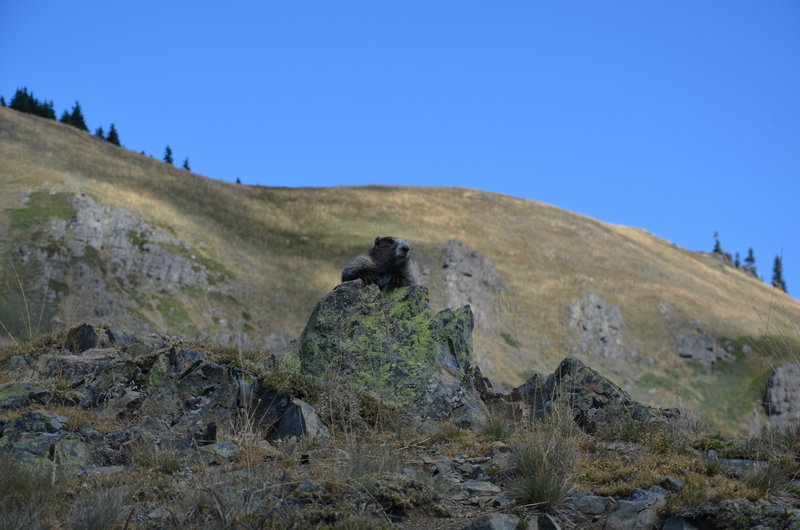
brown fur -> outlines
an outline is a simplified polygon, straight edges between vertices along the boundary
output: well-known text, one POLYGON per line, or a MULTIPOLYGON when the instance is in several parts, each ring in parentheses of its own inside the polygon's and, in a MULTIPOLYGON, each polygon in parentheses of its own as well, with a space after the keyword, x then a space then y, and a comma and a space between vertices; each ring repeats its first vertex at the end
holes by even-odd
POLYGON ((366 284, 375 284, 382 289, 389 285, 416 285, 417 281, 412 269, 410 259, 410 248, 406 240, 398 237, 377 237, 373 247, 368 251, 354 258, 342 271, 342 282, 360 279, 366 284))

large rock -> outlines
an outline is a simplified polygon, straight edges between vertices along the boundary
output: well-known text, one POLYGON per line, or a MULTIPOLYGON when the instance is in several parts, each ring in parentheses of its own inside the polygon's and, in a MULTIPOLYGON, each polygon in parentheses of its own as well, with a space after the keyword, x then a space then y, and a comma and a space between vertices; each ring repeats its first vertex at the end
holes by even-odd
POLYGON ((445 298, 445 307, 454 309, 468 304, 472 310, 478 327, 485 331, 493 331, 502 317, 502 307, 500 296, 506 288, 497 270, 482 253, 465 245, 459 239, 449 239, 443 246, 442 268, 445 272, 444 282, 445 298))
POLYGON ((684 358, 697 361, 707 368, 712 368, 719 360, 733 360, 734 358, 732 354, 719 345, 715 338, 707 335, 698 329, 682 329, 677 336, 677 346, 678 354, 684 358))
POLYGON ((300 343, 300 359, 303 372, 317 377, 340 378, 390 405, 400 407, 420 419, 452 417, 469 424, 481 421, 485 414, 485 409, 471 382, 471 369, 473 316, 469 306, 433 314, 430 308, 428 290, 421 286, 411 286, 381 291, 375 285, 366 286, 360 281, 351 281, 338 286, 317 304, 301 336, 300 343))
POLYGON ((525 383, 512 391, 511 398, 516 401, 521 401, 530 407, 530 415, 534 418, 541 418, 552 413, 559 406, 567 407, 575 420, 585 431, 592 433, 601 424, 628 419, 640 421, 651 421, 673 415, 675 411, 658 410, 642 405, 634 400, 621 388, 579 360, 568 358, 562 361, 557 369, 546 380, 536 373, 525 383))
POLYGON ((769 379, 765 399, 765 410, 768 417, 769 425, 774 428, 784 428, 800 420, 800 366, 794 363, 787 363, 777 367, 769 379))
POLYGON ((591 293, 578 300, 572 302, 568 308, 568 321, 567 328, 571 334, 568 340, 571 354, 586 354, 608 358, 616 358, 623 354, 623 345, 622 335, 623 317, 619 306, 612 306, 595 294, 591 293))

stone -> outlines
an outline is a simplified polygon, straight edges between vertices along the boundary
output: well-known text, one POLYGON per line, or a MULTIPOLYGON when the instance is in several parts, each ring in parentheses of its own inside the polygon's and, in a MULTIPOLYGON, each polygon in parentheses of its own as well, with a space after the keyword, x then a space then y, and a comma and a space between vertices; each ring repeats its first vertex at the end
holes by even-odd
POLYGON ((619 306, 610 305, 595 294, 589 293, 582 298, 571 303, 568 308, 567 328, 571 334, 569 338, 569 355, 578 355, 582 354, 606 358, 616 358, 622 356, 624 346, 622 335, 623 318, 619 306))
POLYGON ((297 398, 293 398, 280 419, 274 438, 281 439, 292 436, 301 437, 306 437, 317 440, 325 440, 330 439, 331 435, 329 430, 322 420, 311 405, 297 398))
MULTIPOLYGON (((536 530, 561 530, 561 527, 551 515, 546 513, 538 516, 536 530)), ((529 526, 530 529, 530 523, 529 526)))
POLYGON ((606 530, 649 530, 658 527, 660 520, 658 510, 664 506, 666 502, 663 496, 653 496, 640 500, 622 500, 615 503, 612 508, 604 528, 606 530))
POLYGON ((659 515, 658 514, 658 507, 652 505, 646 501, 617 501, 608 516, 608 520, 606 521, 605 530, 649 530, 654 528, 658 528, 659 515))
POLYGON ((242 450, 239 446, 232 442, 228 441, 223 441, 221 442, 217 442, 200 447, 200 451, 213 459, 231 460, 237 456, 242 450))
POLYGON ((776 367, 768 380, 764 406, 767 417, 768 425, 773 428, 782 429, 800 421, 800 366, 794 363, 787 363, 776 367))
POLYGON ((737 458, 719 458, 718 460, 724 470, 729 474, 735 477, 742 477, 746 475, 757 471, 763 469, 767 466, 768 462, 764 460, 736 459, 737 458))
POLYGON ((677 350, 679 355, 684 358, 697 361, 706 368, 710 368, 720 360, 734 360, 733 355, 720 346, 715 338, 707 335, 698 329, 682 329, 678 334, 676 338, 677 342, 677 350))
POLYGON ((683 488, 684 484, 681 480, 671 476, 667 476, 661 481, 660 485, 667 490, 673 492, 678 492, 683 488))
POLYGON ((99 337, 94 327, 88 324, 84 323, 72 329, 67 333, 66 342, 67 347, 74 353, 81 353, 89 349, 94 348, 98 345, 99 337))
POLYGON ((36 381, 20 381, 0 384, 0 410, 13 409, 19 409, 32 403, 41 404, 50 401, 53 396, 52 392, 44 385, 36 381))
POLYGON ((444 281, 445 307, 453 309, 469 305, 474 313, 477 325, 484 331, 492 331, 501 323, 503 311, 500 295, 505 291, 505 286, 497 270, 482 253, 465 245, 459 239, 449 239, 444 243, 442 253, 442 267, 445 272, 444 281))
POLYGON ((579 512, 590 515, 596 515, 605 512, 609 505, 614 504, 614 499, 606 496, 600 496, 589 494, 572 494, 567 497, 566 502, 579 512))
POLYGON ((515 530, 520 520, 518 516, 510 514, 491 514, 489 515, 485 515, 473 521, 464 527, 464 530, 515 530))
POLYGON ((21 432, 40 433, 55 433, 63 430, 67 422, 67 417, 45 410, 33 410, 24 413, 21 417, 14 422, 14 427, 21 432))
POLYGON ((661 530, 698 530, 696 526, 690 523, 688 520, 678 516, 672 515, 665 522, 661 530))
POLYGON ((535 419, 551 414, 556 407, 567 407, 578 425, 588 433, 596 432, 597 425, 629 419, 637 421, 656 421, 676 417, 678 411, 656 409, 645 406, 633 400, 624 390, 577 359, 567 358, 562 361, 557 369, 545 380, 536 373, 525 383, 512 391, 511 398, 520 400, 530 406, 530 415, 535 419))
POLYGON ((431 312, 428 291, 424 286, 407 286, 382 291, 375 285, 365 286, 359 279, 339 285, 317 304, 301 336, 299 353, 302 373, 323 378, 340 378, 348 384, 379 399, 388 405, 401 408, 420 420, 451 418, 464 425, 479 425, 486 417, 486 410, 471 381, 471 371, 473 315, 468 306, 435 314, 431 312))

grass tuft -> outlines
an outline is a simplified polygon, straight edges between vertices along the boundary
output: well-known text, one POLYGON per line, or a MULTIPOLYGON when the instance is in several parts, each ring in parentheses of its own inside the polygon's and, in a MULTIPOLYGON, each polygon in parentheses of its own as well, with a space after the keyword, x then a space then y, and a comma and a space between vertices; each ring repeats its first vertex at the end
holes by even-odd
POLYGON ((544 511, 551 511, 561 504, 566 496, 571 490, 571 478, 575 471, 580 454, 577 429, 573 421, 565 414, 556 413, 547 418, 534 423, 532 432, 519 435, 510 443, 515 462, 514 477, 511 483, 511 492, 518 501, 527 505, 533 505, 544 511))

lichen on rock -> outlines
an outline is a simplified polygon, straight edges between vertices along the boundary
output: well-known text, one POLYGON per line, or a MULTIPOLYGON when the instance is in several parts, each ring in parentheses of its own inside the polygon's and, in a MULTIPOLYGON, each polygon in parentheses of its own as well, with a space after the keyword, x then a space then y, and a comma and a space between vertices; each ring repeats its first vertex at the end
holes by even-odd
POLYGON ((410 286, 380 291, 376 285, 366 286, 360 281, 351 281, 338 286, 317 304, 300 339, 301 368, 304 373, 319 377, 342 378, 359 390, 375 396, 387 404, 401 408, 420 419, 451 417, 471 425, 484 417, 484 407, 471 383, 469 374, 472 352, 473 315, 469 306, 432 314, 427 288, 420 286, 410 286))

